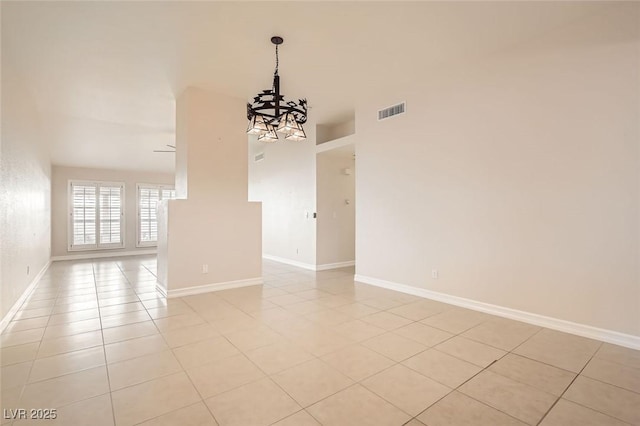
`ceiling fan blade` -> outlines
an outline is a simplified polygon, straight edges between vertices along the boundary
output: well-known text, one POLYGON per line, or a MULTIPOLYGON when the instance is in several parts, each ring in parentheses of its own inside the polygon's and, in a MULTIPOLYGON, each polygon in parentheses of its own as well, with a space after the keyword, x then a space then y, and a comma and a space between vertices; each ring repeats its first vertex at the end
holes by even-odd
POLYGON ((168 144, 166 146, 170 147, 171 148, 176 149, 176 146, 168 144))
POLYGON ((152 152, 165 153, 174 153, 177 151, 169 150, 155 150, 152 152))

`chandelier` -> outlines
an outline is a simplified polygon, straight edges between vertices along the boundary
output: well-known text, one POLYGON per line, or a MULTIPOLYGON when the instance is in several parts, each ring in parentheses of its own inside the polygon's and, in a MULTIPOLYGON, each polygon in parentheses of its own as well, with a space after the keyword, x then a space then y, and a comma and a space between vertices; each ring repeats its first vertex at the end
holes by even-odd
POLYGON ((299 141, 306 140, 306 135, 302 125, 307 121, 307 99, 299 99, 297 103, 291 101, 285 102, 284 96, 280 94, 280 78, 278 74, 278 46, 283 43, 283 38, 275 35, 270 41, 275 45, 276 63, 272 88, 263 91, 254 97, 253 103, 247 103, 247 117, 249 121, 247 133, 258 135, 258 140, 265 142, 274 142, 278 140, 278 133, 283 134, 286 140, 299 141))

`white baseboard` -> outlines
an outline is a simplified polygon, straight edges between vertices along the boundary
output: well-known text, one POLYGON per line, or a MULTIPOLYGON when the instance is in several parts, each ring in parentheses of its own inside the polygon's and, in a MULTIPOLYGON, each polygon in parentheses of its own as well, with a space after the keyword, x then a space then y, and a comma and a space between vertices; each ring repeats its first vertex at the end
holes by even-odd
POLYGON ((460 297, 432 291, 425 289, 355 274, 354 280, 363 283, 401 292, 466 308, 498 316, 516 320, 576 335, 610 343, 634 349, 640 349, 640 336, 632 335, 573 322, 523 311, 477 301, 460 297))
POLYGON ((5 315, 0 322, 0 333, 2 333, 11 321, 22 305, 25 301, 31 294, 46 271, 51 264, 51 260, 49 260, 38 273, 22 294, 5 315))
POLYGON ((335 269, 352 266, 356 265, 355 264, 355 260, 351 261, 341 262, 326 264, 324 264, 316 265, 315 270, 317 271, 321 271, 335 269))
POLYGON ((107 251, 103 253, 94 253, 96 252, 89 253, 68 255, 56 256, 51 256, 51 261, 79 260, 87 259, 119 257, 140 255, 144 255, 157 254, 157 249, 147 249, 145 250, 140 250, 121 252, 117 252, 107 251))
POLYGON ((321 271, 351 266, 355 266, 355 260, 351 261, 334 263, 317 265, 300 262, 289 259, 271 255, 263 254, 264 259, 270 260, 289 265, 294 266, 313 271, 321 271))
POLYGON ((289 259, 270 255, 264 254, 261 256, 265 259, 270 260, 289 265, 298 267, 309 270, 314 271, 316 270, 316 265, 300 262, 289 259))
POLYGON ((215 283, 170 290, 165 289, 162 285, 158 284, 156 285, 156 289, 164 296, 168 298, 173 298, 206 293, 222 290, 257 285, 262 285, 263 281, 262 277, 255 278, 215 283))

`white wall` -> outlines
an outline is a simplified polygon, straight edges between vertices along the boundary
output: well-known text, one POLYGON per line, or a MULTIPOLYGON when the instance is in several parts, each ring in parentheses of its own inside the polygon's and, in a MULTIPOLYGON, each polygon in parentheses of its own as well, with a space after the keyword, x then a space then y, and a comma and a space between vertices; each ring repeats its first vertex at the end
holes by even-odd
POLYGON ((1 293, 0 318, 3 318, 37 275, 48 263, 51 248, 50 195, 50 163, 45 139, 40 130, 40 123, 36 105, 30 90, 12 67, 11 53, 3 45, 2 58, 2 67, 0 177, 0 283, 1 293))
POLYGON ((615 14, 601 14, 487 58, 481 62, 458 69, 445 69, 439 78, 424 79, 409 93, 397 93, 397 97, 364 99, 356 110, 358 166, 357 181, 357 274, 619 332, 640 336, 640 186, 640 57, 638 3, 621 6, 615 14), (376 108, 406 98, 408 114, 377 123, 376 108), (440 271, 440 279, 430 278, 433 267, 440 271))
POLYGON ((316 265, 322 265, 355 261, 355 161, 353 155, 353 146, 320 153, 316 156, 317 208, 317 255, 316 265), (345 169, 349 169, 351 174, 345 174, 345 169))
POLYGON ((261 204, 248 201, 248 181, 246 121, 245 116, 246 104, 244 100, 221 95, 194 88, 188 88, 177 100, 176 171, 182 196, 187 195, 186 199, 170 200, 159 207, 160 231, 158 250, 158 277, 161 285, 170 296, 186 292, 210 291, 221 285, 234 281, 250 281, 257 283, 261 281, 261 204), (202 265, 208 265, 208 272, 203 273, 202 265))
MULTIPOLYGON (((147 251, 154 247, 147 247, 137 248, 137 201, 136 184, 141 183, 174 185, 174 174, 147 172, 138 172, 134 171, 52 166, 52 214, 51 218, 52 226, 52 256, 58 256, 98 254, 124 252, 147 251), (68 251, 68 239, 69 211, 68 188, 69 180, 89 180, 125 183, 125 198, 124 202, 125 214, 125 247, 120 249, 78 251, 68 251)), ((172 154, 155 154, 159 155, 174 155, 172 154)))
POLYGON ((316 224, 313 215, 316 209, 315 136, 315 125, 309 122, 304 126, 307 137, 306 141, 293 142, 282 139, 275 143, 265 143, 254 141, 250 142, 249 165, 250 187, 250 200, 262 201, 263 237, 263 255, 270 256, 310 265, 316 265, 316 224), (265 152, 265 159, 257 164, 252 160, 257 152, 265 152))

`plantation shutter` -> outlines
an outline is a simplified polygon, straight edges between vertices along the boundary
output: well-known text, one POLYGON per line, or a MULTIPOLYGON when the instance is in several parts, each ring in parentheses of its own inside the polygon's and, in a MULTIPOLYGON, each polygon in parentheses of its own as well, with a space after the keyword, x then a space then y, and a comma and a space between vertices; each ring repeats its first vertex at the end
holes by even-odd
POLYGON ((124 184, 115 183, 70 181, 70 190, 69 250, 87 250, 105 248, 120 248, 124 246, 124 184))
POLYGON ((100 201, 99 218, 100 231, 99 236, 100 236, 99 245, 103 247, 107 247, 115 245, 120 246, 122 242, 122 218, 123 214, 122 205, 122 186, 99 186, 100 201))
POLYGON ((71 191, 72 204, 71 223, 72 232, 71 247, 85 247, 87 248, 96 247, 96 228, 97 208, 96 185, 80 185, 71 184, 71 191))
POLYGON ((148 243, 157 241, 158 235, 158 227, 156 213, 157 202, 160 200, 160 190, 156 188, 139 187, 139 192, 138 196, 139 204, 139 243, 148 243))

